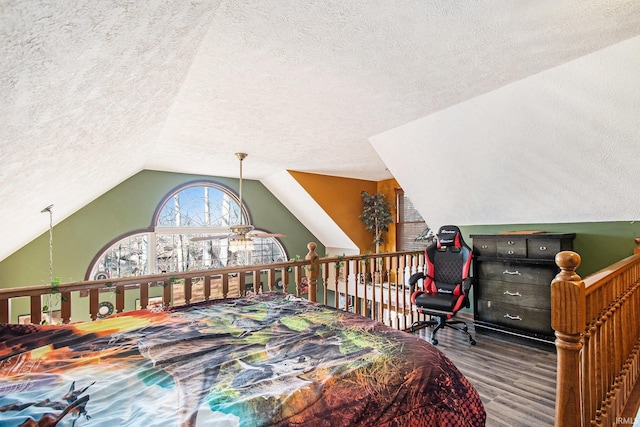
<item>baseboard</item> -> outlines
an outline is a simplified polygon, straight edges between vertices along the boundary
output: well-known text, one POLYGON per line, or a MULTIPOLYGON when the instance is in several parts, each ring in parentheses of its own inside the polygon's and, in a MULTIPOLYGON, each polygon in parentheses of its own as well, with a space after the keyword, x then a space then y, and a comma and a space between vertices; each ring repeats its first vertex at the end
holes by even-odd
POLYGON ((470 321, 468 322, 473 322, 474 318, 474 314, 470 312, 462 311, 458 311, 455 316, 461 318, 461 320, 470 321))

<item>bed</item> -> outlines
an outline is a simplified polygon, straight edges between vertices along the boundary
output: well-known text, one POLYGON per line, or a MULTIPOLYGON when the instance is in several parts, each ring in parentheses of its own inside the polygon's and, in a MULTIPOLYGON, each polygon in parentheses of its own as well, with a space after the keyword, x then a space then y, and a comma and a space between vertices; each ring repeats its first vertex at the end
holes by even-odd
POLYGON ((60 325, 0 324, 0 425, 48 425, 169 426, 357 426, 484 426, 486 415, 477 391, 448 359, 432 345, 414 336, 357 315, 281 293, 270 292, 251 296, 155 310, 141 310, 118 314, 98 321, 60 325))

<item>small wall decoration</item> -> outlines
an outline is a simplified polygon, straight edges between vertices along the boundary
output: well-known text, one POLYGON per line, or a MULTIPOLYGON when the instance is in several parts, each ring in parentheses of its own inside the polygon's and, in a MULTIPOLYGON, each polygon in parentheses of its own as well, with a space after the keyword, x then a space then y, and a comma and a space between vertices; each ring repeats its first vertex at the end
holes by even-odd
POLYGON ((105 271, 100 271, 95 274, 94 280, 101 280, 108 279, 109 277, 109 273, 105 271))
POLYGON ((104 302, 100 302, 97 317, 100 318, 105 318, 111 315, 114 311, 114 307, 112 303, 107 301, 102 301, 104 302))

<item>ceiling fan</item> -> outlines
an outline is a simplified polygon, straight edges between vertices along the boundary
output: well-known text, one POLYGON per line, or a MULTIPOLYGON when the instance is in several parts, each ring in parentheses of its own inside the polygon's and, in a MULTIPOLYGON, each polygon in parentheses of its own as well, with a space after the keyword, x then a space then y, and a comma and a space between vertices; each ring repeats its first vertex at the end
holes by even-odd
POLYGON ((254 226, 250 224, 243 224, 242 206, 243 206, 242 190, 243 186, 242 164, 243 160, 247 157, 248 153, 234 153, 240 162, 239 189, 240 224, 229 226, 229 232, 223 235, 203 236, 193 237, 190 241, 203 241, 221 239, 229 239, 229 249, 233 252, 240 250, 253 250, 253 237, 286 237, 284 234, 274 233, 254 232, 254 226))

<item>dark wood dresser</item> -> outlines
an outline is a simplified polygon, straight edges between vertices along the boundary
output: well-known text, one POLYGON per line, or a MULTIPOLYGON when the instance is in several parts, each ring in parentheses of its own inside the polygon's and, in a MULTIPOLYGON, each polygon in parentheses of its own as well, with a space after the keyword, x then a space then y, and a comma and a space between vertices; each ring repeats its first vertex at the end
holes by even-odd
POLYGON ((470 235, 473 240, 474 278, 474 323, 477 330, 489 329, 541 341, 553 341, 555 337, 551 325, 550 283, 559 271, 555 263, 555 256, 558 252, 573 249, 573 241, 575 234, 565 234, 532 232, 525 233, 482 235, 470 235))

